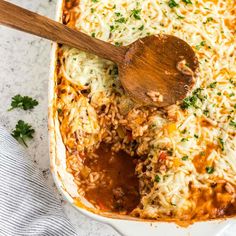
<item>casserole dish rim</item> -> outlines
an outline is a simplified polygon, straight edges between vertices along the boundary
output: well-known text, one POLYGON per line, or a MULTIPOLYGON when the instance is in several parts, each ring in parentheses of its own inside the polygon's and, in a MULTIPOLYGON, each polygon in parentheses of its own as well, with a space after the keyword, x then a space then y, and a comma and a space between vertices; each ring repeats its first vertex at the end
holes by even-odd
MULTIPOLYGON (((57 162, 56 164, 57 152, 57 140, 56 142, 57 131, 55 127, 55 121, 57 118, 55 115, 55 82, 56 76, 55 72, 57 60, 57 43, 52 43, 50 59, 49 87, 48 94, 48 118, 49 140, 50 163, 50 167, 53 178, 56 185, 63 198, 67 201, 81 213, 93 219, 110 225, 119 232, 125 235, 143 235, 148 233, 151 236, 159 233, 162 235, 188 235, 215 235, 220 236, 225 229, 231 226, 231 224, 236 222, 235 216, 231 218, 226 218, 203 221, 190 222, 194 224, 183 225, 179 226, 176 222, 161 221, 140 219, 132 217, 127 217, 116 214, 105 214, 96 210, 91 210, 91 208, 87 207, 83 204, 77 204, 66 190, 60 177, 56 170, 57 162)), ((55 21, 61 21, 63 0, 58 0, 57 3, 55 21)))

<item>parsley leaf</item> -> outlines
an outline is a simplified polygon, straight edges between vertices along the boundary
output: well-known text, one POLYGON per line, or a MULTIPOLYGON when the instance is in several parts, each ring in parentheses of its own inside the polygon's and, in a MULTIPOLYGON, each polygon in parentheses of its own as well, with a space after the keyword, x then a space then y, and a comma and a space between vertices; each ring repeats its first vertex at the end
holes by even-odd
POLYGON ((194 95, 202 102, 207 99, 207 96, 206 96, 202 94, 203 90, 202 88, 198 88, 193 91, 193 95, 194 95))
POLYGON ((139 30, 143 30, 144 29, 144 25, 142 25, 142 26, 137 29, 139 30))
POLYGON ((57 111, 59 115, 62 113, 62 109, 60 108, 58 108, 57 111))
POLYGON ((185 3, 188 4, 192 4, 191 0, 181 0, 185 3))
POLYGON ((192 106, 192 107, 196 108, 200 108, 197 105, 198 98, 202 103, 206 98, 207 100, 207 97, 206 96, 202 94, 203 90, 202 88, 198 88, 192 92, 193 96, 189 96, 184 99, 181 105, 181 108, 184 110, 192 106))
POLYGON ((168 5, 170 8, 178 7, 180 5, 174 1, 176 0, 169 0, 168 5))
POLYGON ((177 19, 183 19, 186 18, 182 16, 177 14, 176 12, 177 19))
POLYGON ((183 131, 180 132, 183 134, 185 134, 187 131, 186 127, 183 131))
POLYGON ((211 88, 215 88, 217 84, 217 82, 214 82, 210 84, 209 87, 211 88))
POLYGON ((206 167, 206 171, 208 174, 212 174, 214 171, 214 167, 206 167))
POLYGON ((229 80, 232 85, 236 86, 236 81, 234 81, 231 77, 229 80))
POLYGON ((185 142, 189 140, 188 138, 183 138, 182 137, 181 142, 185 142))
POLYGON ((188 156, 186 155, 181 158, 184 162, 185 161, 188 159, 188 156))
POLYGON ((195 96, 190 96, 185 98, 182 103, 181 106, 182 109, 184 110, 190 107, 190 106, 194 106, 195 107, 197 100, 197 96, 193 95, 195 96))
POLYGON ((202 23, 205 24, 209 22, 214 20, 213 19, 212 17, 208 17, 206 21, 202 23))
POLYGON ((116 20, 115 21, 115 22, 120 23, 125 23, 126 21, 127 20, 123 17, 120 18, 116 20))
POLYGON ((224 142, 222 138, 219 138, 218 141, 219 141, 219 145, 222 151, 224 151, 224 142))
POLYGON ((115 28, 113 25, 110 25, 110 32, 113 32, 115 28))
POLYGON ((17 95, 13 97, 12 98, 11 107, 8 111, 12 110, 16 108, 20 108, 24 110, 28 110, 32 109, 36 106, 38 105, 38 101, 30 97, 26 96, 17 95))
POLYGON ((141 9, 133 9, 131 12, 131 17, 132 15, 135 19, 140 20, 141 20, 140 13, 141 13, 141 9))
POLYGON ((200 46, 205 46, 206 44, 206 42, 205 41, 201 41, 199 45, 196 45, 196 49, 198 50, 202 47, 200 46))
POLYGON ((203 114, 206 116, 210 115, 209 114, 209 110, 208 109, 204 109, 206 110, 203 110, 203 114))
POLYGON ((115 46, 120 47, 118 46, 122 46, 122 43, 120 42, 115 42, 115 46))
POLYGON ((157 174, 155 177, 155 182, 160 182, 160 178, 157 174))
POLYGON ((33 137, 33 133, 34 135, 35 131, 32 127, 32 126, 28 124, 21 120, 20 119, 16 125, 15 130, 12 131, 12 136, 17 140, 20 142, 21 142, 27 147, 28 147, 26 143, 26 139, 32 139, 33 137))
POLYGON ((232 126, 236 128, 236 121, 231 120, 229 124, 231 126, 232 126))
POLYGON ((116 17, 117 16, 121 16, 121 13, 119 12, 115 12, 116 17))

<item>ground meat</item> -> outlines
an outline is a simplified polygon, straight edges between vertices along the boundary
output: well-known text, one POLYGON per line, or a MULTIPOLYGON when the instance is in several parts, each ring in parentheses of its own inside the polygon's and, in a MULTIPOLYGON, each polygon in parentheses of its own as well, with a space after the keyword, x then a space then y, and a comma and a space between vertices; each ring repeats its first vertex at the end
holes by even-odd
POLYGON ((124 197, 125 193, 124 195, 124 192, 121 187, 116 187, 118 188, 114 188, 113 191, 113 195, 115 200, 119 200, 119 199, 124 197))

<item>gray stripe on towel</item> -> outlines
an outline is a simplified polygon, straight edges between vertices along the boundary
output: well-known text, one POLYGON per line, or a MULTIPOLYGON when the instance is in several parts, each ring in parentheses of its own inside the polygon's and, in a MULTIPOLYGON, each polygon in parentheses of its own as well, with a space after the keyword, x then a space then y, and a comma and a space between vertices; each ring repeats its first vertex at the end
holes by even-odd
POLYGON ((45 185, 44 180, 40 171, 32 162, 28 160, 26 153, 4 128, 0 127, 0 235, 3 236, 55 236, 72 236, 76 234, 71 224, 64 214, 61 206, 59 200, 57 200, 50 189, 45 185))

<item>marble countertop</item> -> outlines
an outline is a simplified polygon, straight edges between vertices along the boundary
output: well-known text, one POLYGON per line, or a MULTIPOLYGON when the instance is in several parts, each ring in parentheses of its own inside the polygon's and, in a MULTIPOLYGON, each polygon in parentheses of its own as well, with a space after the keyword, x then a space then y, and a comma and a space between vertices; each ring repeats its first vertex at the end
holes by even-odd
MULTIPOLYGON (((6 127, 10 132, 15 126, 18 120, 21 119, 31 124, 36 131, 34 138, 29 144, 27 151, 32 159, 42 171, 48 185, 54 189, 56 197, 60 198, 53 182, 49 167, 48 135, 47 126, 47 107, 48 101, 47 94, 51 43, 46 40, 27 34, 4 27, 0 25, 0 82, 0 92, 1 96, 0 105, 0 124, 6 127), (11 99, 15 94, 27 95, 35 98, 39 101, 39 105, 31 112, 27 112, 19 110, 7 111, 10 105, 11 99)), ((110 226, 92 220, 81 214, 66 202, 62 200, 65 212, 80 236, 88 235, 97 236, 119 236, 110 226)), ((54 18, 57 0, 11 0, 10 2, 14 3, 52 18, 54 18)))

